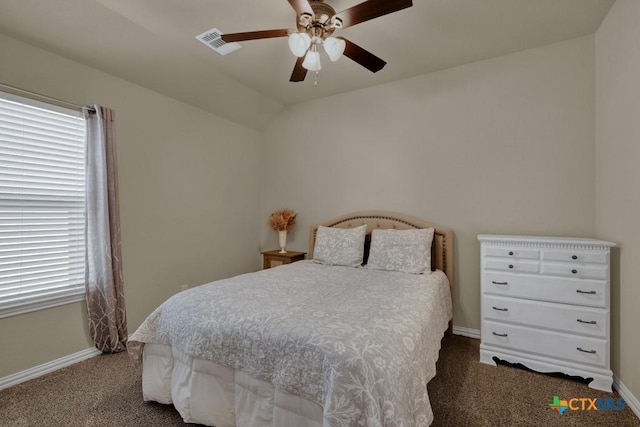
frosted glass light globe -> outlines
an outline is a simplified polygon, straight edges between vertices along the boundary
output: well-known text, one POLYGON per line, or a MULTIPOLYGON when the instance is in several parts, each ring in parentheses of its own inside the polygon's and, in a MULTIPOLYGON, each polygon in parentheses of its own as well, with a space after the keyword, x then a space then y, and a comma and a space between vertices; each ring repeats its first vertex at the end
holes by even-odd
POLYGON ((310 71, 317 71, 321 70, 320 56, 318 51, 310 50, 306 55, 302 65, 304 68, 310 71))
POLYGON ((343 39, 331 37, 328 37, 324 42, 323 46, 325 51, 331 60, 333 62, 337 61, 343 54, 346 47, 346 43, 343 39))
POLYGON ((311 39, 309 35, 305 33, 296 33, 298 32, 290 34, 288 41, 289 47, 291 51, 295 56, 300 57, 304 56, 311 44, 311 39))

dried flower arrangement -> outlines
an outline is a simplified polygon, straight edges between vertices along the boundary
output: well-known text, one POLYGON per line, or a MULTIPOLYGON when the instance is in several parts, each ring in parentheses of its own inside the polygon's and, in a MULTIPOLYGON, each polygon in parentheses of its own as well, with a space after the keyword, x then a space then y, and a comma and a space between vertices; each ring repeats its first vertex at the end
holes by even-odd
POLYGON ((270 216, 270 224, 273 229, 277 231, 287 231, 291 229, 296 223, 296 215, 291 209, 284 209, 272 213, 270 216))

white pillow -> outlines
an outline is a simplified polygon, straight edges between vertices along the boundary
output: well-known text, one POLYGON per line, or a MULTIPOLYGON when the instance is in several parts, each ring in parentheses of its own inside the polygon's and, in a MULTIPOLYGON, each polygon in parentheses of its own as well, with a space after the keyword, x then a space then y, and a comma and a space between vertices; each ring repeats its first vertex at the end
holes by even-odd
POLYGON ((322 264, 354 267, 358 267, 362 265, 364 256, 364 246, 366 231, 366 225, 353 228, 338 228, 319 226, 316 233, 313 260, 322 264))
POLYGON ((400 230, 391 229, 381 230, 377 229, 372 231, 371 243, 368 261, 366 267, 372 269, 394 271, 417 274, 422 274, 426 272, 431 272, 431 247, 435 230, 432 228, 422 229, 400 230))

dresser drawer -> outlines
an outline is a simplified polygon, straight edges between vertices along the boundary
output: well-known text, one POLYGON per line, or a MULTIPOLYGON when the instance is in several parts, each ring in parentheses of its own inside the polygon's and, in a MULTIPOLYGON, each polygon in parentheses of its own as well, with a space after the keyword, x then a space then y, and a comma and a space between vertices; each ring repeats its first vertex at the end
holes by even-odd
POLYGON ((573 262, 583 263, 608 264, 609 258, 607 252, 589 252, 578 250, 574 251, 560 250, 542 250, 541 257, 542 260, 573 262))
POLYGON ((541 273, 545 275, 556 276, 572 277, 590 279, 601 279, 603 280, 609 277, 608 267, 607 265, 583 264, 576 264, 543 262, 541 265, 541 273))
POLYGON ((488 246, 484 248, 484 252, 486 257, 496 257, 513 258, 524 259, 539 260, 539 249, 525 249, 513 247, 505 247, 488 246))
POLYGON ((483 299, 482 311, 484 320, 492 320, 511 323, 516 323, 534 327, 539 327, 572 333, 576 333, 605 338, 608 330, 607 319, 607 311, 603 309, 544 302, 521 299, 517 299, 485 295, 483 299))
POLYGON ((552 331, 539 330, 527 327, 489 321, 483 321, 481 331, 482 343, 525 352, 581 363, 602 367, 608 366, 607 353, 609 342, 605 339, 593 338, 552 331))
POLYGON ((484 264, 484 269, 489 270, 506 271, 524 273, 539 273, 539 262, 535 261, 520 261, 496 258, 486 258, 484 264))
POLYGON ((522 275, 493 272, 484 272, 482 282, 482 294, 488 294, 545 301, 606 308, 607 301, 606 296, 607 281, 587 280, 529 275, 522 275))

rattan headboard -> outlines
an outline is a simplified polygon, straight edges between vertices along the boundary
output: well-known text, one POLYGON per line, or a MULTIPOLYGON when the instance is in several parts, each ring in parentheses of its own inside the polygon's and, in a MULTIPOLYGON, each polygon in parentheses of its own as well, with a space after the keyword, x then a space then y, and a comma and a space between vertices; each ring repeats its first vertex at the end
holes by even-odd
POLYGON ((318 225, 329 227, 350 228, 367 224, 367 235, 370 236, 372 229, 398 229, 435 228, 434 241, 432 251, 432 256, 435 260, 435 268, 443 271, 447 277, 450 283, 452 296, 453 297, 454 276, 453 253, 453 231, 449 228, 438 226, 422 220, 413 217, 398 213, 382 211, 362 211, 343 215, 320 224, 311 227, 308 259, 313 259, 313 252, 318 225))

